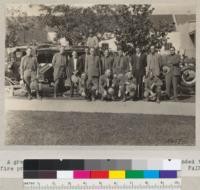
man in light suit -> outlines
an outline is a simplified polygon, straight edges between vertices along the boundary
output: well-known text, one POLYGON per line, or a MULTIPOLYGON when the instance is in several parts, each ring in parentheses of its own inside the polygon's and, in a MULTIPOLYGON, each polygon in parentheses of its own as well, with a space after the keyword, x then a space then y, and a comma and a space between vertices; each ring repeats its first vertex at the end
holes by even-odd
POLYGON ((150 53, 147 57, 147 61, 146 74, 149 75, 150 73, 151 71, 154 77, 155 76, 159 77, 160 73, 161 61, 161 56, 155 51, 155 47, 153 46, 152 45, 150 49, 150 53))
POLYGON ((85 67, 85 73, 86 73, 88 78, 87 82, 88 90, 88 96, 89 100, 95 100, 98 95, 99 91, 99 77, 101 74, 101 65, 99 56, 96 56, 95 54, 95 50, 94 48, 90 48, 90 56, 89 54, 86 58, 85 67))
POLYGON ((173 47, 171 48, 170 49, 170 55, 167 56, 166 61, 166 66, 170 67, 169 68, 169 72, 168 72, 165 77, 166 83, 166 92, 169 98, 176 100, 177 100, 178 93, 177 91, 178 87, 178 83, 180 76, 180 65, 179 67, 180 61, 180 56, 175 53, 175 48, 173 47), (173 96, 171 97, 170 91, 172 86, 173 88, 173 96))
POLYGON ((84 66, 82 61, 78 56, 76 51, 74 51, 72 52, 72 56, 69 60, 69 65, 68 63, 69 71, 69 75, 71 82, 71 96, 72 98, 74 94, 74 90, 75 86, 78 86, 78 80, 83 72, 84 72, 84 66))

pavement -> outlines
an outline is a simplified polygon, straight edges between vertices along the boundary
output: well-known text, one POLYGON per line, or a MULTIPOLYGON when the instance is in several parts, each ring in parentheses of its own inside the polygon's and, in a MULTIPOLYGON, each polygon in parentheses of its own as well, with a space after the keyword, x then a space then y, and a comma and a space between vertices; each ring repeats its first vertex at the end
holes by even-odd
POLYGON ((195 116, 195 103, 183 102, 185 103, 179 102, 168 102, 164 101, 160 103, 140 101, 132 102, 134 101, 122 102, 103 102, 98 100, 93 102, 89 102, 84 100, 80 100, 50 99, 45 99, 37 100, 35 99, 31 100, 23 99, 9 98, 5 98, 5 110, 7 111, 11 110, 38 111, 45 111, 68 112, 77 112, 100 113, 121 113, 144 114, 167 115, 195 116))

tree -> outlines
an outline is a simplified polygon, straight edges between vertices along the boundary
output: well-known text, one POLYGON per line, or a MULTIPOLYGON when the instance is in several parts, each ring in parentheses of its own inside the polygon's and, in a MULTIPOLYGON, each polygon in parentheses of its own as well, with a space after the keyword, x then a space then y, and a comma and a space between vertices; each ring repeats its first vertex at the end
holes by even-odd
POLYGON ((23 33, 24 42, 25 44, 26 40, 25 32, 29 30, 29 29, 34 27, 34 25, 35 21, 26 15, 28 14, 24 12, 19 11, 21 10, 10 9, 6 11, 8 11, 8 15, 6 18, 6 47, 10 46, 14 46, 18 45, 19 34, 22 33, 23 33))

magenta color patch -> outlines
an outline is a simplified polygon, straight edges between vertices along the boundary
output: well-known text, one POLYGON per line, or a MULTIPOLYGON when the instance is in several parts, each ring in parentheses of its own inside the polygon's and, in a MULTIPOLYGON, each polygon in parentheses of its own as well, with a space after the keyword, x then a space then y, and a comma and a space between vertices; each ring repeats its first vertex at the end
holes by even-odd
POLYGON ((74 177, 74 179, 86 179, 90 178, 90 171, 84 170, 85 171, 81 170, 75 170, 73 175, 74 177))

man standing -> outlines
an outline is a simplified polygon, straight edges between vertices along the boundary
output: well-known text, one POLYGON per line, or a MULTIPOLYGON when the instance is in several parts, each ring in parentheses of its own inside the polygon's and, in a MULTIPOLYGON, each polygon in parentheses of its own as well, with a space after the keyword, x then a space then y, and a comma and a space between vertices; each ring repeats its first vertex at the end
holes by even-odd
POLYGON ((161 60, 161 56, 155 51, 155 47, 153 46, 152 45, 150 49, 150 53, 147 57, 147 62, 146 73, 148 76, 151 71, 153 75, 154 76, 155 76, 159 77, 160 73, 161 60))
POLYGON ((106 73, 104 72, 109 69, 111 71, 112 71, 113 61, 114 61, 113 57, 109 54, 109 50, 107 48, 104 52, 104 56, 101 58, 102 68, 102 73, 106 73))
POLYGON ((166 92, 169 98, 171 97, 171 99, 177 100, 178 93, 177 90, 178 86, 178 82, 180 75, 180 65, 179 67, 180 61, 180 56, 176 54, 175 53, 175 48, 173 47, 171 48, 170 49, 170 55, 167 56, 166 61, 166 66, 170 67, 169 68, 169 72, 168 72, 165 77, 166 81, 166 92), (170 96, 171 95, 170 92, 172 86, 173 88, 173 97, 170 96))
POLYGON ((83 63, 81 60, 78 56, 76 51, 73 51, 72 54, 72 56, 69 61, 69 68, 70 74, 69 72, 70 77, 69 75, 71 82, 71 97, 72 97, 74 93, 74 89, 76 85, 78 88, 78 80, 81 76, 81 74, 82 74, 84 70, 83 63))
POLYGON ((99 57, 95 55, 95 50, 94 48, 90 48, 90 55, 87 56, 85 64, 85 72, 87 75, 88 79, 87 84, 88 82, 89 95, 89 99, 95 100, 96 96, 97 98, 99 87, 99 77, 101 74, 100 59, 99 57))
POLYGON ((128 57, 124 56, 123 53, 122 49, 118 49, 118 56, 115 57, 114 60, 112 69, 114 74, 119 75, 117 74, 122 74, 124 75, 126 73, 130 70, 129 65, 129 61, 128 57))
POLYGON ((99 47, 99 43, 97 38, 93 33, 92 29, 90 29, 89 32, 89 36, 87 40, 86 45, 87 46, 90 48, 98 49, 97 48, 99 47))
MULTIPOLYGON (((52 60, 52 64, 54 69, 53 77, 54 75, 54 98, 58 97, 57 96, 57 90, 61 91, 62 93, 64 90, 64 81, 65 79, 68 72, 68 75, 69 75, 69 68, 67 66, 67 60, 64 50, 65 52, 65 48, 64 46, 60 46, 60 52, 55 54, 52 60)), ((70 77, 68 76, 67 77, 70 77)))
POLYGON ((136 98, 141 99, 142 99, 143 93, 143 78, 145 75, 145 70, 147 62, 146 61, 146 55, 143 53, 141 51, 139 47, 136 47, 136 54, 134 54, 131 58, 131 67, 133 76, 136 78, 136 87, 137 85, 136 94, 136 98))
POLYGON ((26 55, 21 59, 20 70, 21 78, 25 84, 28 94, 28 99, 30 100, 32 99, 31 88, 31 83, 35 83, 36 93, 37 98, 39 98, 39 92, 37 80, 38 76, 38 63, 35 56, 34 58, 32 55, 32 50, 29 46, 26 51, 26 55))

